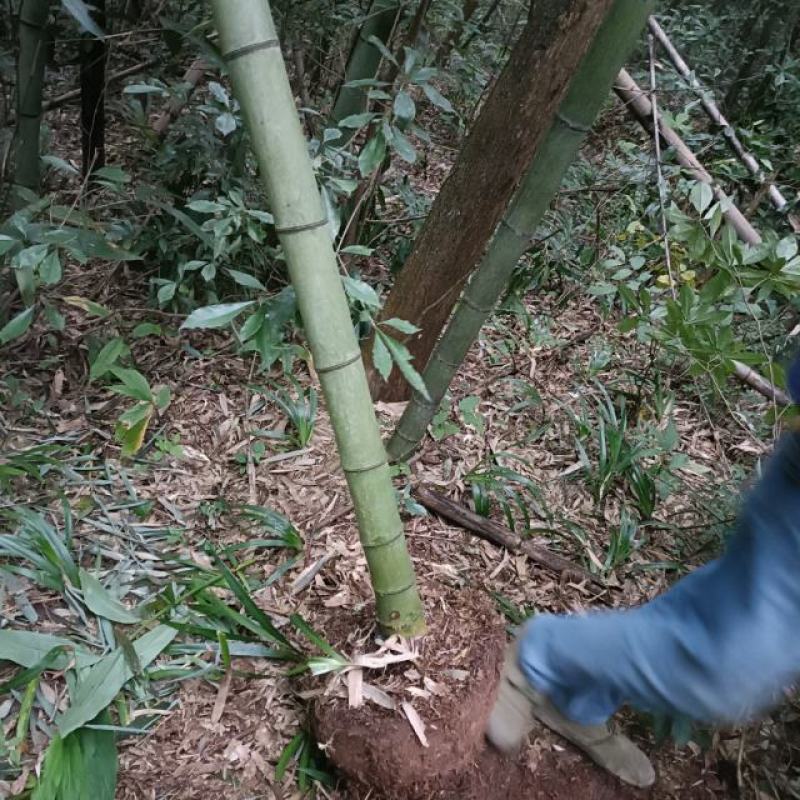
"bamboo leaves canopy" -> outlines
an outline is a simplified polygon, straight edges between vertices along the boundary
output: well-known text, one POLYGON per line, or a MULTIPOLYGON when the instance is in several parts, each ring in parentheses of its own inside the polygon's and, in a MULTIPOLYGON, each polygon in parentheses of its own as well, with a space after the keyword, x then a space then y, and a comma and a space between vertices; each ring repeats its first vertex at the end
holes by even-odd
POLYGON ((424 631, 423 612, 388 466, 368 388, 367 382, 320 196, 267 0, 212 0, 222 51, 248 128, 272 210, 337 441, 340 458, 353 499, 360 534, 375 591, 378 621, 385 631, 411 635, 424 631))

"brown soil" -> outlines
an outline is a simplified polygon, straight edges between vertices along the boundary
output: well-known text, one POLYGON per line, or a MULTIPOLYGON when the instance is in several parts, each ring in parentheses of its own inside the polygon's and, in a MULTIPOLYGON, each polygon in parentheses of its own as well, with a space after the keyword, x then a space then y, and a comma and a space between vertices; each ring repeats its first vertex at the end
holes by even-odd
MULTIPOLYGON (((435 682, 437 692, 421 702, 415 699, 414 706, 424 723, 428 746, 424 748, 401 711, 391 711, 370 703, 351 709, 346 698, 323 698, 314 705, 314 721, 317 737, 335 764, 355 785, 377 791, 387 798, 423 798, 431 796, 432 787, 443 785, 469 767, 482 750, 485 725, 493 704, 506 642, 504 627, 489 598, 483 592, 440 587, 436 596, 427 598, 429 632, 420 642, 420 657, 410 671, 408 662, 388 669, 379 682, 380 687, 402 691, 409 689, 401 683, 435 682)), ((397 700, 413 699, 407 695, 397 700)))

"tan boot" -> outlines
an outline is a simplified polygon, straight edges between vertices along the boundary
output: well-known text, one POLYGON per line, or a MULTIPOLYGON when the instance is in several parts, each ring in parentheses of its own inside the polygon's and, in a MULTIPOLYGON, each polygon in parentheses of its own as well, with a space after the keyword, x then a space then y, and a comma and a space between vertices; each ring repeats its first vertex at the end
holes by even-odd
POLYGON ((489 720, 487 736, 491 743, 504 753, 517 750, 538 721, 565 738, 587 754, 592 760, 624 782, 640 788, 650 787, 655 781, 655 771, 647 756, 627 737, 613 732, 608 725, 580 725, 566 718, 547 697, 537 691, 529 684, 518 666, 518 649, 516 641, 509 647, 501 679, 498 697, 489 720))

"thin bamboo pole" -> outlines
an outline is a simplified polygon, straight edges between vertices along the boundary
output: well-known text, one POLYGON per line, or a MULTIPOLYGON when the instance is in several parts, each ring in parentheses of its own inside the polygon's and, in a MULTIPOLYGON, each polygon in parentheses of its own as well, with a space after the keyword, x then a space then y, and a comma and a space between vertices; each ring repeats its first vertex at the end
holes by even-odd
MULTIPOLYGON (((18 62, 16 132, 15 136, 14 181, 16 186, 38 193, 40 178, 40 135, 43 89, 47 53, 46 42, 46 29, 49 11, 49 0, 23 0, 19 15, 19 32, 20 48, 18 62)), ((15 204, 24 202, 19 193, 15 191, 15 204)))
MULTIPOLYGON (((757 245, 762 242, 762 238, 704 167, 677 133, 657 114, 653 114, 653 107, 648 97, 638 86, 628 73, 623 68, 617 77, 614 90, 634 118, 652 135, 657 124, 661 139, 674 149, 678 161, 694 178, 711 186, 715 199, 721 203, 724 215, 742 241, 751 245, 757 245)), ((768 380, 743 363, 734 360, 733 365, 736 377, 767 398, 781 405, 791 405, 788 395, 768 380)))
POLYGON ((391 459, 404 459, 416 448, 472 343, 504 292, 517 262, 530 247, 538 227, 590 127, 603 104, 620 67, 635 43, 652 9, 652 3, 640 0, 615 0, 594 41, 575 74, 550 130, 536 154, 522 183, 505 214, 486 253, 466 289, 443 335, 437 344, 423 374, 430 401, 415 391, 388 445, 391 459))
MULTIPOLYGON (((755 244, 762 242, 758 233, 699 161, 679 135, 660 116, 656 116, 661 138, 665 144, 673 148, 677 160, 696 180, 706 183, 710 186, 716 200, 722 204, 724 215, 743 241, 755 244)), ((628 110, 646 130, 653 134, 654 118, 652 105, 645 91, 640 88, 627 71, 623 69, 619 73, 613 90, 623 102, 628 110)))
MULTIPOLYGON (((755 157, 745 147, 737 135, 735 129, 722 113, 710 93, 706 91, 682 57, 666 33, 655 18, 651 16, 648 22, 649 29, 668 56, 676 70, 698 97, 704 110, 721 134, 732 151, 759 183, 767 186, 770 200, 778 212, 786 211, 788 202, 776 185, 768 180, 755 157)), ((797 230, 796 223, 792 222, 793 227, 797 230)))
POLYGON ((412 635, 424 631, 423 613, 386 458, 367 385, 366 377, 341 280, 325 214, 267 0, 239 0, 234 4, 221 0, 212 1, 222 49, 249 132, 284 253, 334 430, 342 465, 348 483, 375 592, 378 622, 387 631, 412 635))

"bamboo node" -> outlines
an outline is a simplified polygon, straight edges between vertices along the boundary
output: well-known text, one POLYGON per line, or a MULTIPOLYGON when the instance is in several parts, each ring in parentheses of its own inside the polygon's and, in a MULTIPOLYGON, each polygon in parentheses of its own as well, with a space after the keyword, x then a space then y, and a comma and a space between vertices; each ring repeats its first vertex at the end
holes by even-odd
POLYGON ((280 42, 276 39, 270 39, 264 41, 255 43, 235 49, 223 55, 223 60, 227 63, 249 54, 262 50, 280 47, 280 42))
POLYGON ((385 457, 379 462, 365 467, 357 468, 348 468, 343 465, 343 471, 347 474, 360 474, 376 470, 387 465, 387 461, 385 457))
POLYGON ((459 369, 461 365, 457 363, 450 362, 446 360, 437 352, 432 356, 438 361, 448 367, 452 369, 459 369))
POLYGON ((344 368, 355 363, 361 359, 361 353, 357 352, 354 356, 349 357, 345 360, 330 366, 322 367, 316 367, 317 374, 328 374, 344 368))
MULTIPOLYGON (((398 590, 386 591, 378 593, 376 592, 380 598, 382 598, 399 595, 404 593, 415 588, 416 584, 413 582, 398 590)), ((394 611, 396 612, 392 612, 392 617, 395 619, 399 618, 399 612, 394 611), (397 614, 397 616, 393 615, 397 614)))
POLYGON ((276 226, 275 230, 278 235, 284 235, 297 233, 311 230, 328 225, 328 219, 324 218, 315 222, 296 225, 292 226, 278 227, 276 226))
MULTIPOLYGON (((478 313, 485 314, 490 314, 493 310, 495 306, 485 307, 481 307, 472 301, 469 296, 465 294, 461 299, 461 303, 465 305, 469 308, 478 313)), ((513 230, 507 222, 505 224, 516 234, 522 236, 518 232, 513 230)), ((459 365, 452 365, 457 368, 459 365)))
POLYGON ((556 116, 559 121, 569 129, 575 132, 585 134, 591 131, 591 127, 579 124, 570 119, 559 111, 556 116))
MULTIPOLYGON (((402 528, 396 535, 389 539, 381 542, 367 544, 367 543, 362 544, 365 550, 372 550, 389 546, 393 544, 400 539, 404 537, 404 532, 402 528)), ((412 586, 414 585, 413 581, 411 585, 412 586)), ((393 593, 400 593, 399 591, 393 593)), ((406 591, 404 589, 400 591, 406 591)))

